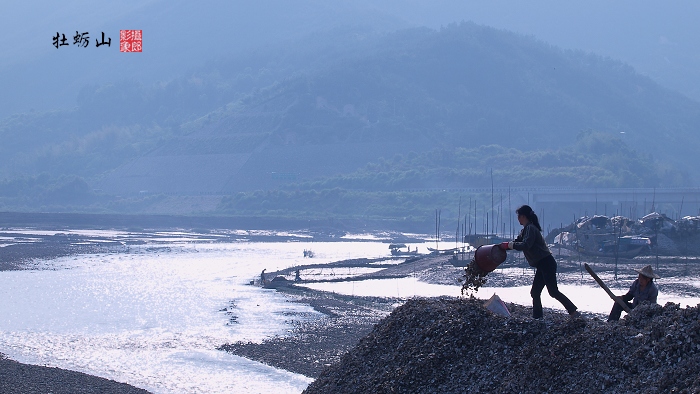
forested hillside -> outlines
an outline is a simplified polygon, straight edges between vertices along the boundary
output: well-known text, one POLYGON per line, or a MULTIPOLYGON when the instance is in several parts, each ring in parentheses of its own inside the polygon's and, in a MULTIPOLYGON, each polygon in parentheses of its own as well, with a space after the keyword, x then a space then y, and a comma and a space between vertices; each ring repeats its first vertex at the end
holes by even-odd
MULTIPOLYGON (((573 145, 554 150, 523 151, 496 145, 489 145, 471 149, 466 148, 434 149, 420 154, 413 152, 374 162, 355 172, 304 182, 291 182, 277 190, 238 193, 223 199, 221 209, 230 213, 253 215, 284 215, 300 217, 325 217, 335 215, 346 217, 357 215, 382 218, 393 217, 427 218, 433 215, 435 207, 448 207, 447 212, 454 217, 460 197, 482 200, 479 212, 489 209, 483 205, 493 197, 487 193, 471 193, 464 191, 479 188, 487 188, 493 182, 500 187, 546 186, 596 188, 602 187, 641 188, 658 185, 677 186, 687 182, 687 175, 654 161, 652 157, 629 148, 622 140, 609 134, 589 130, 579 133, 573 145)), ((515 204, 526 203, 517 200, 515 204)))

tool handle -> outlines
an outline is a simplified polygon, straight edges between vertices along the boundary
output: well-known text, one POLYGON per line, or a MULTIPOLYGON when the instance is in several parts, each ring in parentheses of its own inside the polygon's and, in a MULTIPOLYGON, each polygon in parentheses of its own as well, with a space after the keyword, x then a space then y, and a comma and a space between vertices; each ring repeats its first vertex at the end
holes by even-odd
POLYGON ((592 269, 587 263, 584 263, 584 267, 588 272, 603 289, 607 292, 611 299, 612 299, 616 302, 622 307, 625 312, 629 313, 632 311, 627 304, 619 297, 614 294, 605 284, 592 269))

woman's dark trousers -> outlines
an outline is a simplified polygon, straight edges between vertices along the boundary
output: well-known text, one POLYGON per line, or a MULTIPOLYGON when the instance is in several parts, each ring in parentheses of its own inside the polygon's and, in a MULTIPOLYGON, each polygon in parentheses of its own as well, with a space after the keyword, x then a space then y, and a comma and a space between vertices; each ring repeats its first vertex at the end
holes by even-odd
POLYGON ((575 312, 577 308, 567 297, 558 290, 556 275, 557 265, 555 260, 551 254, 538 262, 536 271, 531 290, 531 295, 533 299, 533 318, 542 318, 543 314, 541 299, 541 293, 546 285, 549 295, 560 302, 570 314, 575 312))

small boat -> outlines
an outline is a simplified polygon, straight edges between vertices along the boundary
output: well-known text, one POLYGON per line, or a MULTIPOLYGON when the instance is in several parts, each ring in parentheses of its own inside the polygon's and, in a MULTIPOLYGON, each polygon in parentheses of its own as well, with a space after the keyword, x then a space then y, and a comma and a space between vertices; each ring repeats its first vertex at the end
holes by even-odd
POLYGON ((450 255, 454 255, 454 254, 459 252, 460 248, 441 249, 437 249, 428 247, 428 251, 432 254, 450 255))
POLYGON ((405 244, 400 243, 394 244, 393 243, 389 245, 389 249, 391 250, 391 255, 394 256, 410 256, 417 255, 418 251, 417 246, 415 250, 411 251, 410 246, 407 247, 405 244), (405 247, 409 248, 406 250, 400 250, 403 248, 407 248, 405 247))
POLYGON ((641 254, 650 252, 651 248, 651 238, 640 236, 620 236, 616 245, 615 240, 605 240, 601 242, 597 250, 593 248, 586 248, 578 244, 578 251, 583 254, 592 256, 605 257, 633 258, 641 254))
POLYGON ((464 242, 475 248, 484 245, 499 244, 503 242, 512 241, 512 239, 502 237, 492 234, 473 234, 469 235, 465 235, 463 239, 464 242))
POLYGON ((277 288, 290 286, 293 282, 289 280, 282 276, 277 276, 271 280, 266 282, 263 287, 268 288, 277 288))

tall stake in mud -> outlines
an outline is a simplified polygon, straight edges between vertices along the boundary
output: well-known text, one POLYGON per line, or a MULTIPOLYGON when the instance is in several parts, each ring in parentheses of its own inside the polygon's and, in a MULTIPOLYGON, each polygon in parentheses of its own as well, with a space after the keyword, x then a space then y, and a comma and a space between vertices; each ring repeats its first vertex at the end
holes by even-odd
POLYGON ((440 215, 441 211, 437 209, 436 208, 435 225, 435 234, 436 246, 436 250, 439 254, 439 235, 440 219, 440 215))
MULTIPOLYGON (((471 217, 471 196, 470 199, 470 203, 468 211, 468 215, 466 215, 465 216, 465 232, 467 232, 466 225, 467 222, 468 224, 469 228, 468 229, 468 233, 470 241, 470 246, 471 244, 471 232, 472 228, 471 217), (467 221, 467 216, 469 216, 468 221, 468 222, 467 221)), ((476 227, 473 228, 476 230, 476 227)))
POLYGON ((579 267, 581 274, 581 285, 583 282, 583 268, 581 264, 581 254, 580 247, 578 243, 579 236, 578 233, 578 226, 576 222, 576 216, 574 213, 574 217, 573 219, 575 235, 577 241, 576 242, 576 248, 579 266, 579 267))
POLYGON ((490 234, 489 229, 489 221, 488 212, 486 212, 486 208, 484 208, 485 218, 485 227, 484 232, 486 235, 490 234))
POLYGON ((659 259, 659 255, 658 250, 659 244, 658 233, 660 222, 660 220, 656 219, 655 219, 654 223, 655 237, 655 241, 656 243, 655 248, 656 264, 656 268, 658 271, 659 259))
POLYGON ((560 233, 559 250, 559 258, 561 258, 561 246, 563 242, 563 224, 564 223, 560 222, 560 233))
POLYGON ((470 226, 471 225, 467 220, 467 214, 465 214, 463 225, 462 237, 462 241, 463 247, 466 247, 466 240, 465 236, 467 233, 467 224, 468 222, 470 226))
POLYGON ((509 222, 510 239, 513 239, 513 219, 511 203, 511 198, 510 187, 509 185, 508 192, 508 203, 509 201, 508 215, 510 219, 509 222))
POLYGON ((460 226, 461 212, 461 194, 460 196, 458 208, 458 217, 456 234, 455 239, 455 247, 457 248, 459 247, 458 243, 460 226))
MULTIPOLYGON (((495 225, 494 218, 494 188, 493 175, 493 171, 491 167, 491 203, 492 201, 491 210, 491 226, 495 225)), ((491 229, 487 227, 488 234, 492 234, 492 233, 491 229)))
POLYGON ((502 193, 498 196, 500 196, 499 211, 499 224, 502 223, 501 234, 503 236, 505 236, 505 225, 504 221, 502 224, 503 218, 503 195, 502 193))
MULTIPOLYGON (((619 229, 617 233, 615 230, 614 223, 613 226, 613 232, 616 236, 615 249, 615 263, 614 276, 614 280, 617 281, 618 277, 618 269, 619 247, 619 241, 621 234, 622 226, 622 222, 620 221, 619 225, 619 229)), ((617 210, 616 212, 616 217, 617 215, 617 210)))

